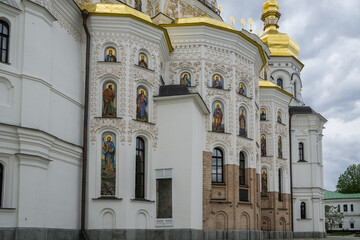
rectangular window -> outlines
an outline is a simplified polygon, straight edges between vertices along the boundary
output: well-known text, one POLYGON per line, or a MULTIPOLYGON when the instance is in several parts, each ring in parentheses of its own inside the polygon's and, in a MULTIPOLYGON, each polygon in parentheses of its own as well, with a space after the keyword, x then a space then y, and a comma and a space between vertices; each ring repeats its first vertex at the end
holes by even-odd
POLYGON ((339 204, 337 207, 338 208, 338 212, 340 212, 341 211, 340 206, 339 204))
POLYGON ((354 229, 354 223, 351 223, 350 226, 351 229, 354 229))
POLYGON ((172 179, 157 179, 157 219, 171 219, 172 217, 172 179))
POLYGON ((244 189, 240 189, 239 194, 240 196, 239 197, 240 201, 244 201, 246 202, 250 201, 248 199, 248 190, 244 189))
POLYGON ((345 213, 346 212, 348 211, 348 207, 345 203, 345 205, 343 205, 343 209, 345 213))
POLYGON ((353 204, 351 204, 351 212, 355 211, 354 210, 353 204))

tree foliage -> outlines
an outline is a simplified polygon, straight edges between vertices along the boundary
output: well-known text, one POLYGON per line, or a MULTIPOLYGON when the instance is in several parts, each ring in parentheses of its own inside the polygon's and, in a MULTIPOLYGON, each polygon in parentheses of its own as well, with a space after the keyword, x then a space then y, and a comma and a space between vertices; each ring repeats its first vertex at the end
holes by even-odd
POLYGON ((343 213, 339 212, 337 207, 333 206, 330 206, 326 205, 325 208, 325 223, 329 231, 330 230, 331 230, 336 226, 343 223, 343 219, 344 217, 343 213))
POLYGON ((360 164, 356 165, 357 164, 353 164, 348 167, 344 173, 339 176, 338 182, 336 186, 337 190, 337 192, 344 193, 360 193, 360 164))

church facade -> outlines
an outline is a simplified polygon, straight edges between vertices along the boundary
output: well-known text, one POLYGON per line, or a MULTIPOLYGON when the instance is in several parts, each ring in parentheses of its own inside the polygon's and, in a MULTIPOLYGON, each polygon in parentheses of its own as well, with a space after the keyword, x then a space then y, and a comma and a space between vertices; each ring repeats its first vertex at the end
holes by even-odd
POLYGON ((259 36, 245 30, 240 31, 223 22, 215 0, 128 0, 124 1, 108 0, 59 1, 43 0, 0 0, 0 34, 1 40, 0 75, 0 236, 4 239, 236 239, 247 235, 246 239, 307 238, 325 237, 322 147, 322 130, 326 120, 303 102, 301 72, 304 66, 298 58, 299 47, 289 36, 278 31, 280 18, 279 5, 275 0, 264 1, 261 19, 264 23, 264 34, 259 36))

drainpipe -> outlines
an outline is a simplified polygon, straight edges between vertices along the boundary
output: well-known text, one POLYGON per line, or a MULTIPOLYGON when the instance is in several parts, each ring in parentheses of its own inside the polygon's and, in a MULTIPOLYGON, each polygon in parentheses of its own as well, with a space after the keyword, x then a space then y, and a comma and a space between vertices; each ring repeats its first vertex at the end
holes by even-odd
POLYGON ((87 25, 87 20, 89 15, 88 11, 84 9, 83 11, 82 9, 83 25, 84 29, 86 33, 86 58, 85 81, 85 99, 84 108, 83 143, 83 155, 82 166, 83 164, 82 173, 82 182, 81 205, 81 235, 83 240, 87 240, 89 239, 86 233, 85 228, 85 223, 86 215, 85 217, 86 207, 85 209, 86 203, 86 189, 87 173, 87 169, 88 137, 88 117, 89 95, 89 76, 90 54, 90 34, 87 25))
POLYGON ((291 129, 291 125, 292 113, 290 109, 289 110, 289 134, 290 156, 289 160, 290 162, 290 178, 291 196, 291 200, 290 204, 291 212, 291 229, 293 233, 294 231, 294 227, 293 210, 293 186, 292 169, 292 142, 291 129))

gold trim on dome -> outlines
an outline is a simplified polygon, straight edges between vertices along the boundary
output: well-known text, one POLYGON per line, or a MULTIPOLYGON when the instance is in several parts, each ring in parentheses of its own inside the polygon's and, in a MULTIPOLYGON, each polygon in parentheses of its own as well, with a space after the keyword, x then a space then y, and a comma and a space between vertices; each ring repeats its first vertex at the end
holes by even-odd
POLYGON ((110 15, 114 16, 119 15, 131 15, 141 19, 148 22, 152 23, 150 16, 146 14, 132 8, 124 4, 112 4, 97 3, 89 5, 83 6, 82 5, 81 10, 86 9, 90 14, 95 15, 110 15))
MULTIPOLYGON (((234 29, 227 25, 229 27, 225 27, 218 24, 213 24, 213 22, 195 21, 196 16, 195 18, 189 18, 186 22, 181 23, 181 22, 176 23, 177 21, 171 24, 167 24, 161 25, 160 26, 165 28, 168 27, 172 27, 193 26, 200 26, 202 25, 218 29, 237 34, 249 42, 257 47, 261 56, 263 63, 263 64, 260 69, 260 73, 265 66, 267 62, 262 46, 252 39, 240 31, 234 29), (190 22, 191 19, 193 19, 194 20, 190 22)), ((220 21, 216 20, 214 21, 218 22, 220 21)), ((200 17, 198 18, 202 18, 204 17, 200 17)), ((182 19, 177 19, 179 20, 183 19, 181 18, 182 19)))
POLYGON ((297 43, 286 34, 278 32, 277 29, 275 30, 266 31, 260 38, 269 48, 271 53, 271 56, 293 56, 296 58, 298 57, 300 49, 297 43))
POLYGON ((86 9, 89 13, 90 15, 107 16, 124 17, 128 17, 133 18, 139 21, 144 23, 161 30, 164 34, 168 47, 169 51, 171 52, 174 50, 169 36, 167 30, 157 25, 152 22, 150 16, 125 5, 121 4, 107 4, 95 3, 97 4, 88 5, 80 8, 83 9, 81 10, 86 9))
POLYGON ((175 19, 174 24, 180 24, 199 23, 205 23, 221 27, 231 29, 235 29, 223 21, 218 20, 208 17, 185 17, 183 18, 175 19))
POLYGON ((293 97, 293 95, 284 90, 277 85, 269 81, 265 80, 259 79, 259 87, 262 88, 272 88, 277 90, 287 95, 292 99, 293 97))

